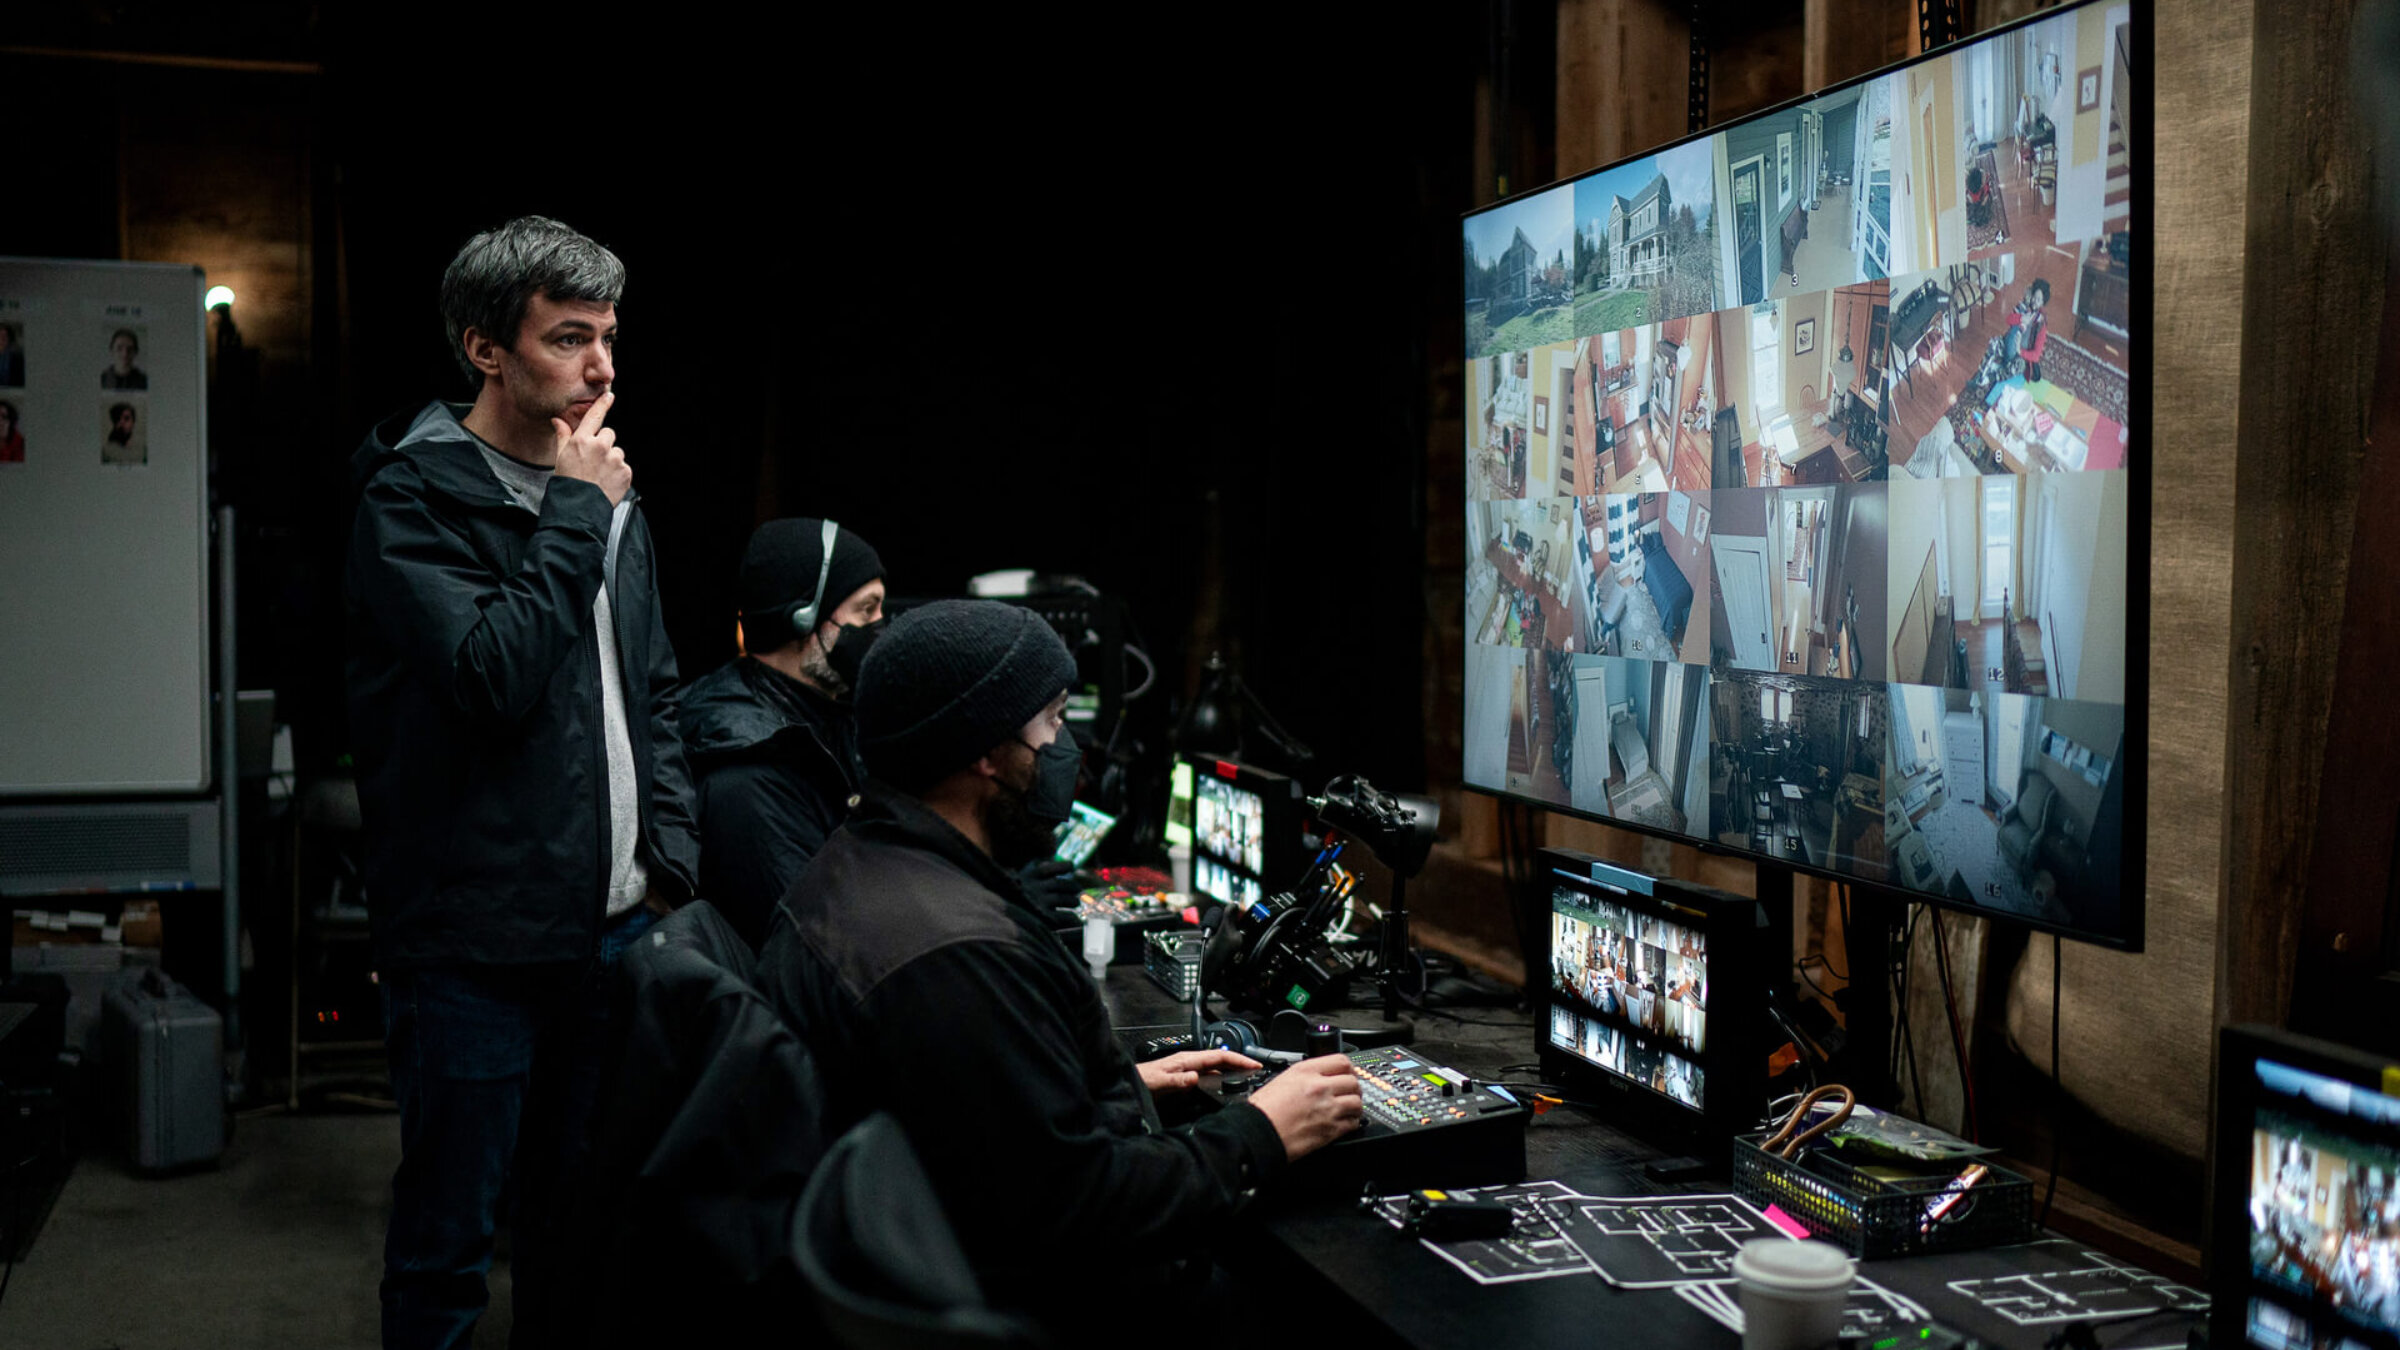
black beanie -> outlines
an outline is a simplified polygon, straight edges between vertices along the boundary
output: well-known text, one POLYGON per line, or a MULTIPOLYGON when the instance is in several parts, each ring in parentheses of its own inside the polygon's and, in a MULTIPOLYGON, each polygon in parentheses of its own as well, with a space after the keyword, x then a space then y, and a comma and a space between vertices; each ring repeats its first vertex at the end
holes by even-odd
MULTIPOLYGON (((737 582, 737 608, 744 622, 745 647, 754 652, 771 652, 808 635, 790 627, 790 611, 807 604, 815 593, 822 556, 823 521, 815 518, 782 518, 763 523, 750 535, 737 582)), ((831 566, 826 575, 818 619, 821 624, 856 590, 885 575, 878 553, 854 532, 837 526, 831 566)))
POLYGON ((919 792, 1010 738, 1076 679, 1076 666, 1065 644, 1040 616, 1021 606, 986 600, 943 600, 912 609, 895 620, 866 656, 853 699, 860 751, 869 773, 904 791, 919 792))

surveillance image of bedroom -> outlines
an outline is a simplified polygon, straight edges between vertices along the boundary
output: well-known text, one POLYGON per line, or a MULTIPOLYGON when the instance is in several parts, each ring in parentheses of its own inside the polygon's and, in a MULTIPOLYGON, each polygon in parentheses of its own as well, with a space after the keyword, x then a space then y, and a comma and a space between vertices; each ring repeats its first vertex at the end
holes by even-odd
POLYGON ((1891 481, 1889 618, 1892 680, 1955 689, 2119 703, 2125 698, 2127 474, 2115 472, 1891 481))
POLYGON ((1711 832, 1721 844, 1879 880, 1885 875, 1885 688, 1843 681, 1720 671, 1711 680, 1712 741, 1709 774, 1711 832))
POLYGON ((1579 523, 1574 595, 1580 651, 1594 654, 1706 664, 1708 653, 1708 593, 1704 587, 1711 522, 1710 493, 1668 493, 1578 498, 1573 502, 1579 523))
POLYGON ((1718 329, 1723 314, 1705 313, 1578 339, 1567 362, 1572 372, 1571 399, 1556 490, 1579 496, 1632 492, 1701 491, 1710 486, 1723 386, 1718 329))
POLYGON ((1714 428, 1715 485, 1723 487, 1872 481, 1886 476, 1887 284, 1879 280, 1786 298, 1721 314, 1725 397, 1714 428))
POLYGON ((1889 275, 1893 114, 1900 87, 1887 77, 1843 89, 1787 111, 1748 119, 1715 137, 1721 220, 1717 228, 1725 302, 1752 305, 1775 297, 1816 292, 1889 275))
POLYGON ((1705 667, 1670 662, 1577 655, 1568 663, 1571 715, 1562 770, 1568 778, 1569 803, 1577 810, 1680 834, 1699 833, 1706 809, 1709 726, 1705 667))
POLYGON ((2118 705, 1893 684, 1889 693, 1891 745, 1885 789, 1885 836, 1895 883, 2056 923, 2105 929, 2116 924, 2122 842, 2122 784, 2115 763, 2123 748, 2124 710, 2118 705))
POLYGON ((1886 680, 1887 496, 1884 483, 1712 493, 1711 577, 1712 664, 1724 668, 1873 681, 1886 680))

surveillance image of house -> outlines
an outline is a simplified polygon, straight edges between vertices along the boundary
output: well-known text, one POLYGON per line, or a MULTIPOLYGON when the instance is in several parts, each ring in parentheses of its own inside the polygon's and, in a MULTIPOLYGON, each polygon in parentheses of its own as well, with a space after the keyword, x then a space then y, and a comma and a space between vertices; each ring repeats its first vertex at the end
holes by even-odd
POLYGON ((2121 472, 1990 476, 1891 483, 1889 618, 1891 680, 1957 689, 2116 703, 2126 692, 2126 556, 2119 544, 2127 531, 2129 483, 2121 472))
POLYGON ((1711 493, 1672 493, 1574 498, 1579 527, 1573 576, 1577 650, 1595 654, 1707 664, 1710 594, 1706 585, 1711 493))
POLYGON ((1572 735, 1568 743, 1570 803, 1578 811, 1631 821, 1674 833, 1700 833, 1706 818, 1709 725, 1705 667, 1670 662, 1576 655, 1568 669, 1573 691, 1572 735))
POLYGON ((1718 332, 1722 314, 1705 313, 1578 339, 1565 359, 1558 387, 1568 406, 1557 474, 1559 491, 1578 496, 1636 492, 1699 491, 1710 486, 1723 385, 1718 332))
POLYGON ((1469 358, 1522 350, 1571 338, 1572 187, 1562 186, 1465 219, 1463 253, 1466 332, 1464 349, 1469 358))
POLYGON ((1891 742, 1885 791, 1885 834, 1895 883, 2060 924, 2103 926, 2116 923, 2122 848, 2122 778, 2115 765, 2123 749, 2125 714, 2119 705, 1894 684, 1889 692, 1891 742))
POLYGON ((1815 292, 1891 275, 1892 121, 1898 87, 1891 78, 1878 78, 1829 94, 1787 111, 1749 119, 1712 138, 1720 210, 1717 231, 1722 294, 1726 305, 1753 305, 1772 298, 1815 292))
POLYGON ((1574 334, 1591 335, 1712 311, 1722 306, 1717 280, 1720 267, 1712 144, 1697 142, 1623 164, 1574 182, 1574 334))
POLYGON ((1821 867, 1837 867, 1869 881, 1882 878, 1885 864, 1885 773, 1887 694, 1883 686, 1783 675, 1717 671, 1711 678, 1710 824, 1713 837, 1726 846, 1821 867))
POLYGON ((1709 545, 1715 600, 1711 613, 1713 664, 1725 668, 1874 681, 1886 680, 1887 498, 1883 483, 1712 493, 1713 531, 1709 545))

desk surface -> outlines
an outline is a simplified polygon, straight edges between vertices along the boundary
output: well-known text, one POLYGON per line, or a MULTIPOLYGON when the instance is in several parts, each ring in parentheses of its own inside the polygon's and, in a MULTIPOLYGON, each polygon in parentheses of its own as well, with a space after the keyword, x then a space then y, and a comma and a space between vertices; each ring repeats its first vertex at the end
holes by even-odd
MULTIPOLYGON (((1220 1248, 1222 1259, 1249 1283, 1272 1282, 1284 1307, 1297 1295, 1332 1311, 1332 1321, 1357 1343, 1489 1350, 1493 1347, 1687 1346, 1734 1350, 1741 1339, 1669 1290, 1621 1290, 1583 1274, 1482 1286, 1378 1218, 1360 1212, 1352 1198, 1285 1196, 1261 1205, 1220 1248)), ((1528 1178, 1556 1179, 1585 1194, 1611 1197, 1730 1192, 1723 1177, 1667 1185, 1651 1180, 1642 1167, 1663 1152, 1590 1113, 1562 1106, 1532 1120, 1526 1137, 1528 1178)), ((1865 1263, 1861 1273, 1927 1307, 1935 1318, 2009 1350, 2038 1350, 2059 1326, 2014 1326, 1949 1289, 1949 1281, 2013 1273, 1989 1253, 1964 1253, 1865 1263)), ((1461 1010, 1471 1023, 1420 1017, 1415 1045, 1429 1061, 1497 1078, 1530 1079, 1531 1072, 1500 1073, 1534 1058, 1536 1040, 1528 1017, 1508 1010, 1461 1010)), ((1135 965, 1112 966, 1102 989, 1129 1045, 1166 1023, 1187 1030, 1189 1019, 1135 965)), ((2180 1345, 2201 1315, 2165 1314, 2098 1324, 2101 1345, 2111 1350, 2180 1345)), ((1345 1026, 1379 1026, 1377 1012, 1357 1009, 1335 1016, 1345 1026)))

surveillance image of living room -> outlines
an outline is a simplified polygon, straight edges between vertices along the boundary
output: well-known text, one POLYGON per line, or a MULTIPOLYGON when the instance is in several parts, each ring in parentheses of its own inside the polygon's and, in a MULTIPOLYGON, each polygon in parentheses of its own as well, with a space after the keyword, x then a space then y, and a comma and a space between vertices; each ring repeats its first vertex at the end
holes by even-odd
POLYGON ((1886 402, 1883 396, 1888 285, 1879 279, 1725 311, 1718 316, 1723 345, 1723 405, 1717 410, 1712 444, 1716 487, 1873 481, 1886 476, 1886 402))
POLYGON ((1710 541, 1712 665, 1733 669, 1877 681, 1886 679, 1885 625, 1887 621, 1887 495, 1884 483, 1711 493, 1714 516, 1710 541))
POLYGON ((1723 314, 1704 313, 1578 339, 1565 363, 1571 380, 1558 468, 1559 491, 1579 496, 1634 492, 1697 491, 1709 488, 1723 382, 1718 331, 1723 314))
POLYGON ((2121 705, 1895 684, 1889 691, 1891 747, 1885 793, 1885 833, 1894 881, 1910 888, 2081 929, 2111 930, 2117 925, 2122 837, 2122 783, 2115 764, 2122 751, 2125 715, 2121 705))
POLYGON ((1725 184, 1718 232, 1725 304, 1753 305, 1777 297, 1816 292, 1891 274, 1892 122, 1897 86, 1891 78, 1878 78, 1845 88, 1791 109, 1745 120, 1715 138, 1718 170, 1725 184))
POLYGON ((1467 499, 1473 501, 1522 499, 1542 478, 1536 476, 1533 451, 1533 352, 1500 352, 1468 361, 1467 499))
POLYGON ((2034 25, 1904 72, 1891 332, 1894 391, 1892 458, 1913 476, 2117 468, 2125 462, 2130 325, 2131 171, 2125 8, 2089 8, 2034 25))
POLYGON ((1595 654, 1704 664, 1708 661, 1709 597, 1705 587, 1712 493, 1669 492, 1573 499, 1579 524, 1574 595, 1580 651, 1595 654))
POLYGON ((1893 479, 1890 490, 1890 680, 1940 687, 2116 703, 2125 700, 2128 474, 2112 472, 1994 476, 1926 481, 1893 479))
POLYGON ((1883 878, 1885 861, 1885 687, 1848 681, 1720 671, 1711 680, 1710 822, 1720 844, 1821 867, 1837 868, 1869 881, 1883 878))
POLYGON ((1630 821, 1675 834, 1697 834, 1707 808, 1707 750, 1709 725, 1705 666, 1585 655, 1572 658, 1566 671, 1572 690, 1560 743, 1571 807, 1589 814, 1630 821))

